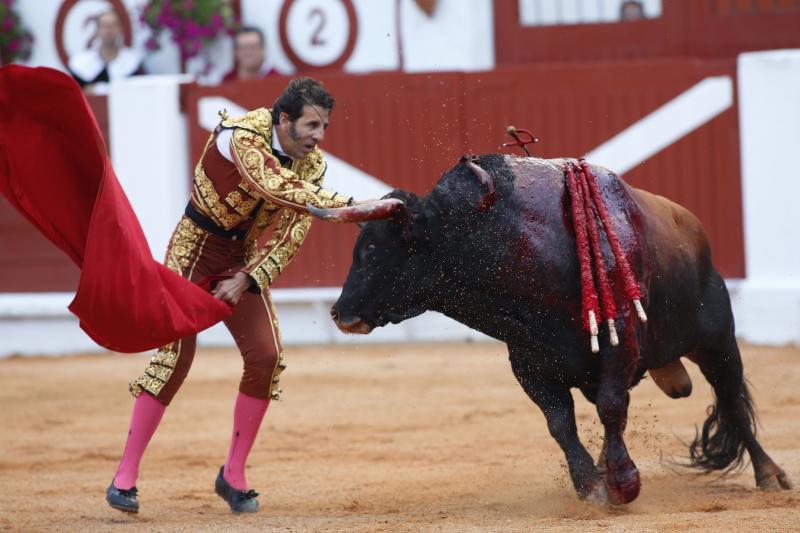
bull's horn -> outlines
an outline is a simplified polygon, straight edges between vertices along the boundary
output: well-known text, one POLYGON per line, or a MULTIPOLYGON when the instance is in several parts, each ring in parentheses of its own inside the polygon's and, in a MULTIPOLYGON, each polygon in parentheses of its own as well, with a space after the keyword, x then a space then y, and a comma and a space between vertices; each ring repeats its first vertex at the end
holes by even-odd
POLYGON ((406 206, 402 200, 394 198, 387 198, 358 204, 346 207, 338 208, 317 208, 307 203, 307 208, 311 214, 321 219, 332 222, 343 223, 353 223, 392 218, 391 217, 406 206))
POLYGON ((466 161, 469 169, 476 175, 483 186, 487 191, 481 198, 479 205, 479 209, 481 212, 485 212, 496 202, 495 183, 493 178, 482 168, 471 160, 466 161))

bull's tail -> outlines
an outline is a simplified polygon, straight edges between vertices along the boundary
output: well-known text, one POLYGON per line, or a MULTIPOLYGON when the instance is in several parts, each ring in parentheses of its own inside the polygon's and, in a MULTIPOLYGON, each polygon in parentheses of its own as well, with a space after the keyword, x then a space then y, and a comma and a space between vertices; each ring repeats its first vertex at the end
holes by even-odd
POLYGON ((697 433, 694 440, 690 445, 690 465, 706 471, 723 470, 727 472, 743 466, 746 439, 754 437, 756 432, 756 418, 754 405, 745 382, 741 379, 736 386, 740 388, 738 394, 725 394, 731 401, 720 400, 720 395, 716 394, 716 403, 708 408, 708 417, 704 423, 701 432, 697 433))

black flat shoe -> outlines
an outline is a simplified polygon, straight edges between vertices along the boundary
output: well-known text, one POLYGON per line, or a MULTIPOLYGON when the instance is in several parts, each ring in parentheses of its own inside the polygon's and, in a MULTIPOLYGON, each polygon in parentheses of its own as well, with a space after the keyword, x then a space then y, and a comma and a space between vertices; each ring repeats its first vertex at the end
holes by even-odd
POLYGON ((237 513, 250 513, 259 511, 259 504, 257 498, 259 494, 255 490, 243 491, 238 490, 231 486, 224 478, 223 473, 224 465, 220 470, 215 482, 215 492, 228 503, 232 512, 237 513))
POLYGON ((135 486, 129 489, 119 489, 115 487, 113 477, 112 481, 107 490, 106 495, 106 500, 111 507, 124 512, 133 513, 138 513, 139 508, 138 493, 137 489, 135 486))

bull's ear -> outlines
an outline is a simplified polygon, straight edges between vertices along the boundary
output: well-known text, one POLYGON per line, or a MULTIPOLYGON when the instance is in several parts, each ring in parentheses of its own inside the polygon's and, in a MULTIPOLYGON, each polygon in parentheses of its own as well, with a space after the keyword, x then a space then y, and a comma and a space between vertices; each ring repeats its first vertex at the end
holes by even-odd
POLYGON ((496 203, 495 181, 493 177, 489 175, 489 173, 471 160, 466 161, 468 167, 477 178, 486 191, 482 196, 478 205, 481 214, 486 212, 496 203))
POLYGON ((428 220, 425 212, 420 209, 408 210, 404 218, 398 218, 398 223, 402 224, 402 235, 405 242, 410 243, 415 243, 415 245, 420 245, 427 241, 428 237, 428 220))

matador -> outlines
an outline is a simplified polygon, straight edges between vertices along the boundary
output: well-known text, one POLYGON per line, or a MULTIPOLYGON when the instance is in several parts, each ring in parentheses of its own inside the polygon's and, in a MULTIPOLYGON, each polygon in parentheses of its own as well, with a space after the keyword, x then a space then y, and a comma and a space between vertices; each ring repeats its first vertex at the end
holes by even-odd
MULTIPOLYGON (((166 267, 195 283, 219 279, 211 293, 235 308, 232 316, 224 321, 243 358, 243 372, 235 405, 232 438, 227 458, 216 479, 216 491, 236 513, 258 511, 257 493, 249 488, 245 475, 246 460, 270 400, 280 397, 279 376, 286 366, 275 312, 268 289, 297 253, 307 234, 312 220, 307 207, 342 207, 352 204, 352 199, 321 188, 326 165, 318 144, 323 140, 335 100, 319 82, 305 77, 293 80, 271 109, 261 108, 233 118, 221 111, 222 120, 210 136, 195 171, 190 200, 170 240, 165 259, 166 267)), ((186 377, 194 356, 197 339, 191 335, 159 348, 142 375, 129 386, 135 399, 125 450, 105 498, 111 507, 125 512, 138 512, 139 502, 136 484, 141 458, 164 413, 186 377)))

